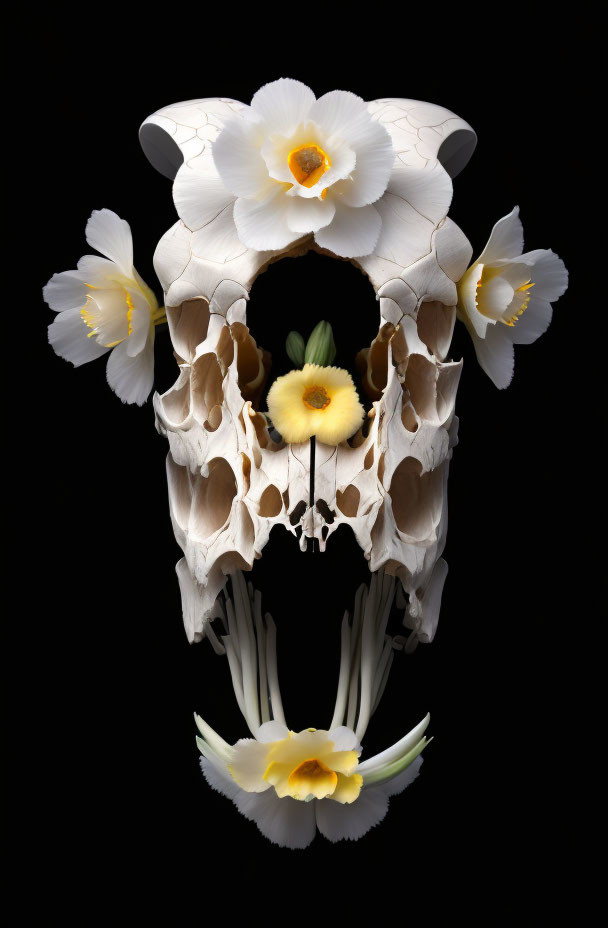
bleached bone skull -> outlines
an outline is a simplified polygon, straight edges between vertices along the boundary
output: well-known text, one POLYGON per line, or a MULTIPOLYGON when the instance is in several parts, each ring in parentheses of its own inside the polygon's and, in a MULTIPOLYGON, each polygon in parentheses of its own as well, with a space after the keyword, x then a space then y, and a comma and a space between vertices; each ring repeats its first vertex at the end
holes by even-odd
MULTIPOLYGON (((310 445, 275 442, 256 406, 268 374, 269 358, 257 345, 246 323, 246 307, 255 278, 273 260, 319 248, 309 235, 280 252, 257 252, 239 242, 231 220, 234 198, 219 184, 205 225, 192 229, 180 220, 160 240, 153 263, 165 293, 168 324, 180 372, 174 386, 154 401, 158 429, 170 440, 167 467, 171 516, 176 538, 185 555, 177 565, 187 637, 199 641, 229 571, 250 570, 267 543, 271 529, 278 525, 299 536, 301 546, 314 537, 323 551, 331 534, 343 523, 351 527, 372 571, 382 568, 402 581, 409 648, 434 636, 447 565, 441 557, 446 537, 448 467, 458 431, 454 408, 462 362, 446 361, 455 320, 456 283, 467 269, 472 250, 467 238, 447 216, 452 193, 451 179, 466 165, 476 144, 476 136, 468 124, 442 107, 399 98, 370 102, 367 110, 390 131, 396 155, 395 169, 385 195, 375 205, 382 217, 382 232, 373 254, 353 261, 369 277, 381 306, 377 339, 357 357, 365 390, 374 402, 366 424, 349 442, 333 447, 317 443, 314 506, 309 505, 310 445)), ((202 99, 166 107, 149 117, 140 129, 141 146, 154 167, 173 180, 178 170, 214 172, 211 149, 225 119, 239 114, 244 104, 228 99, 202 99)))

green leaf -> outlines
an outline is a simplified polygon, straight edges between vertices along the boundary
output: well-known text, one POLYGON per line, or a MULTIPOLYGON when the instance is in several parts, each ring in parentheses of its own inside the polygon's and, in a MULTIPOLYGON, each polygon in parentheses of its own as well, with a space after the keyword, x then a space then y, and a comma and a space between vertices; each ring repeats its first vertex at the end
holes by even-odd
POLYGON ((302 335, 299 332, 291 330, 288 334, 285 345, 288 356, 293 363, 298 367, 302 367, 305 362, 305 343, 302 335))
POLYGON ((336 355, 336 349, 333 336, 332 326, 327 321, 323 320, 315 327, 308 340, 305 353, 305 363, 315 364, 321 366, 327 366, 331 365, 336 355))

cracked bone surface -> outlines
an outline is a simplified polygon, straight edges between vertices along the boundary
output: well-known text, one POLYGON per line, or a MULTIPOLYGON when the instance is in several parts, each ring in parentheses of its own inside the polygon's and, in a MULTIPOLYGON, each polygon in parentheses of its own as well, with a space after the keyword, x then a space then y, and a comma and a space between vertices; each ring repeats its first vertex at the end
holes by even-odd
MULTIPOLYGON (((281 252, 256 252, 241 245, 231 224, 233 197, 218 195, 217 214, 200 230, 178 222, 160 239, 153 262, 165 293, 168 323, 179 371, 175 386, 154 398, 157 427, 169 440, 167 470, 171 516, 176 537, 185 557, 177 565, 186 630, 190 641, 199 640, 229 571, 251 569, 276 525, 298 536, 303 548, 307 538, 316 538, 322 551, 339 525, 350 525, 372 571, 382 569, 398 578, 406 595, 404 624, 411 630, 407 650, 434 637, 447 567, 441 556, 446 538, 448 466, 458 434, 454 406, 462 362, 446 361, 455 320, 456 286, 470 260, 472 246, 447 215, 451 194, 451 179, 467 162, 474 146, 475 134, 465 122, 441 107, 409 100, 387 99, 368 103, 369 112, 387 128, 393 140, 396 163, 387 191, 375 205, 383 218, 382 232, 373 254, 353 261, 371 281, 380 305, 377 339, 357 357, 362 390, 373 402, 366 424, 349 442, 333 447, 316 443, 315 506, 308 506, 310 445, 276 443, 256 407, 268 376, 269 357, 259 348, 247 326, 246 307, 255 277, 272 261, 317 247, 310 235, 281 252)), ((172 179, 177 171, 213 171, 211 147, 226 117, 238 116, 244 105, 232 100, 206 99, 167 107, 152 115, 141 127, 142 146, 154 166, 172 179)))

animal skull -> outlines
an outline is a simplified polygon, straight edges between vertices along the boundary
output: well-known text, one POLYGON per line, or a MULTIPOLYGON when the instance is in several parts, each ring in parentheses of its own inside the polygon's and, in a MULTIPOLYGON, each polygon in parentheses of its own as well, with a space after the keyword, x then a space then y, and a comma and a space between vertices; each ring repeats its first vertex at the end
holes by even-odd
MULTIPOLYGON (((446 215, 446 190, 472 154, 476 139, 468 124, 441 107, 409 100, 387 99, 371 102, 367 109, 391 134, 401 175, 409 179, 407 200, 396 185, 377 205, 384 225, 374 253, 355 262, 373 284, 380 306, 379 335, 357 358, 364 389, 374 402, 366 423, 350 442, 333 447, 317 443, 314 505, 309 507, 310 443, 288 445, 274 438, 257 406, 269 371, 269 358, 257 345, 246 321, 246 307, 255 278, 272 261, 318 248, 310 235, 281 252, 256 252, 241 245, 229 221, 232 207, 218 197, 218 213, 201 229, 190 229, 180 220, 160 239, 154 265, 164 290, 169 329, 179 369, 177 381, 165 394, 153 397, 158 430, 169 439, 167 470, 171 516, 176 538, 185 555, 177 565, 187 635, 191 641, 201 640, 228 572, 251 569, 277 524, 299 536, 301 548, 314 537, 323 551, 331 534, 342 524, 350 525, 372 571, 383 570, 398 577, 407 596, 404 624, 412 631, 406 647, 433 640, 447 565, 441 557, 446 537, 448 468, 459 425, 453 409, 463 362, 446 361, 455 320, 456 286, 471 259, 471 246, 462 232, 446 215)), ((229 99, 203 99, 166 107, 149 117, 140 129, 141 144, 153 165, 171 179, 182 164, 195 172, 211 164, 211 147, 226 117, 240 114, 244 104, 229 99)))

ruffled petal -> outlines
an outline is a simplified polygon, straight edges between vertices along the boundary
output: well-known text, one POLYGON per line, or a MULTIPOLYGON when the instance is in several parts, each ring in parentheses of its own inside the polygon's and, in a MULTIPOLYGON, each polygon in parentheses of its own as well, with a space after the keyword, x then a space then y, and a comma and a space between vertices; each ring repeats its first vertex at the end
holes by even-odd
POLYGON ((213 145, 212 154, 216 169, 226 189, 239 197, 255 197, 269 184, 268 170, 260 152, 261 141, 258 128, 241 118, 228 120, 213 145))
POLYGON ((309 111, 309 118, 318 125, 326 136, 336 135, 347 140, 358 138, 364 125, 373 123, 362 98, 351 92, 338 90, 326 93, 314 102, 309 111))
POLYGON ((402 773, 390 780, 375 788, 384 791, 388 797, 402 793, 419 775, 423 760, 422 756, 418 756, 402 773))
POLYGON ((279 132, 286 135, 292 132, 299 123, 307 118, 310 110, 315 101, 315 95, 306 85, 296 80, 284 78, 265 85, 256 92, 251 101, 251 109, 263 120, 265 130, 270 133, 279 132))
POLYGON ((280 799, 272 788, 264 793, 248 793, 240 790, 233 800, 239 811, 247 818, 255 823, 262 834, 272 842, 282 847, 301 849, 307 847, 314 839, 316 830, 314 802, 302 802, 288 797, 280 799))
POLYGON ((358 840, 383 819, 388 811, 389 799, 384 790, 379 787, 363 789, 357 800, 349 804, 344 804, 328 799, 314 802, 317 826, 319 830, 329 841, 334 842, 342 840, 358 840))
POLYGON ((531 344, 547 330, 552 318, 552 308, 550 304, 534 295, 530 297, 528 305, 525 311, 517 320, 511 331, 511 338, 514 344, 531 344))
POLYGON ((126 339, 113 349, 108 360, 106 371, 107 379, 109 385, 123 402, 143 405, 152 389, 154 373, 154 329, 152 328, 150 337, 147 341, 144 350, 134 357, 130 357, 127 351, 128 343, 126 339))
POLYGON ((67 309, 59 313, 54 321, 48 328, 48 336, 49 342, 57 354, 77 367, 101 356, 106 353, 109 349, 97 343, 96 339, 87 337, 90 331, 84 323, 80 313, 80 309, 67 309))
POLYGON ((194 232, 209 224, 236 199, 234 195, 228 191, 222 182, 210 153, 198 159, 196 170, 184 164, 177 173, 173 187, 173 197, 178 214, 187 227, 194 232))
POLYGON ((132 275, 133 263, 133 245, 131 232, 129 224, 110 209, 93 210, 85 231, 86 238, 89 245, 116 264, 125 275, 132 275))
POLYGON ((301 197, 289 197, 286 215, 287 223, 291 231, 300 235, 315 232, 329 224, 334 217, 336 209, 334 201, 328 197, 324 201, 318 198, 312 199, 305 199, 301 197))
POLYGON ((330 224, 315 234, 315 240, 320 247, 326 248, 339 256, 349 258, 361 257, 372 253, 378 240, 381 229, 381 221, 380 216, 373 205, 358 207, 350 207, 336 202, 336 212, 334 218, 330 224))
POLYGON ((238 236, 241 242, 248 247, 258 251, 277 250, 284 248, 301 237, 301 233, 292 231, 287 222, 287 210, 288 200, 280 189, 275 195, 263 201, 251 200, 240 198, 236 200, 234 208, 234 218, 238 236))
POLYGON ((43 289, 43 298, 50 308, 56 312, 62 312, 72 309, 81 309, 85 304, 88 292, 83 275, 78 270, 74 270, 54 274, 43 289))
POLYGON ((522 254, 524 241, 523 228, 519 215, 519 208, 517 205, 508 215, 502 218, 494 225, 488 241, 477 261, 486 264, 490 264, 497 260, 516 257, 522 254))
POLYGON ((234 746, 234 754, 229 767, 229 771, 241 788, 249 792, 261 792, 269 789, 269 784, 264 778, 264 774, 268 766, 268 745, 253 739, 240 739, 234 746))
POLYGON ((209 786, 234 802, 237 796, 241 790, 224 766, 213 762, 202 756, 199 761, 204 776, 209 786))
POLYGON ((337 782, 336 786, 331 796, 332 801, 344 804, 349 804, 354 802, 359 798, 363 784, 363 777, 358 774, 347 775, 342 773, 338 773, 337 782))
POLYGON ((379 199, 385 191, 390 180, 395 158, 392 141, 386 129, 378 123, 371 120, 362 127, 358 140, 349 140, 350 145, 356 150, 356 166, 350 182, 339 184, 343 201, 346 205, 358 207, 372 203, 379 199))

